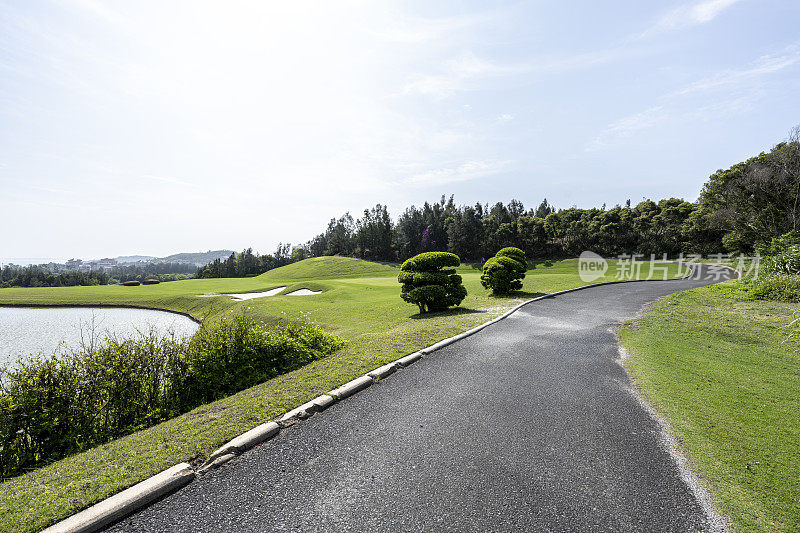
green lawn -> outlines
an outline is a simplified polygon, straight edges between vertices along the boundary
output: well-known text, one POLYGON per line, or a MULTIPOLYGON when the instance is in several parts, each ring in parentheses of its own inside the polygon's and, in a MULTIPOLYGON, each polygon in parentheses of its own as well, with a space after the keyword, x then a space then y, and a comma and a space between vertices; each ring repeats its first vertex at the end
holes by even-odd
MULTIPOLYGON (((503 298, 490 297, 480 284, 480 271, 466 265, 459 268, 469 295, 459 308, 449 312, 418 316, 416 307, 399 299, 398 266, 336 257, 308 259, 252 278, 236 279, 187 280, 137 287, 112 286, 21 289, 0 289, 0 304, 57 305, 135 305, 178 310, 211 321, 229 313, 245 310, 265 322, 305 317, 348 340, 348 347, 322 360, 153 427, 65 459, 0 484, 0 531, 35 531, 170 466, 182 461, 201 461, 218 446, 237 435, 378 366, 493 318, 532 296, 585 285, 578 277, 577 260, 564 260, 529 271, 522 292, 503 298), (213 292, 254 292, 286 285, 285 293, 304 287, 324 292, 314 296, 276 296, 236 302, 226 296, 199 298, 195 295, 213 292)), ((606 277, 596 281, 612 281, 616 270, 613 259, 606 277)), ((677 276, 677 265, 669 265, 669 275, 677 276)), ((640 275, 647 276, 649 266, 645 262, 640 275)))
POLYGON ((738 300, 730 289, 735 282, 728 282, 719 286, 697 289, 668 296, 621 332, 622 341, 633 354, 626 362, 636 384, 644 394, 669 421, 698 474, 712 494, 719 511, 728 516, 737 531, 800 531, 800 342, 797 338, 787 339, 788 331, 785 327, 800 306, 786 303, 738 300))

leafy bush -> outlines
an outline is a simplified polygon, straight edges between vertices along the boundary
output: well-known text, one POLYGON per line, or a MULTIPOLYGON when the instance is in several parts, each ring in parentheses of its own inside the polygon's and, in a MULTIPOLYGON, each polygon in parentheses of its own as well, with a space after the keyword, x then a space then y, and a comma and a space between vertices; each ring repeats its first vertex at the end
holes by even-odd
POLYGON ((771 300, 789 302, 800 302, 800 276, 796 275, 782 274, 774 274, 753 282, 748 292, 754 298, 760 300, 771 300))
POLYGON ((75 453, 153 425, 203 404, 229 395, 328 355, 344 345, 344 340, 307 323, 291 324, 270 330, 242 315, 224 320, 215 327, 203 327, 191 338, 160 338, 152 333, 139 339, 112 340, 98 350, 85 349, 50 358, 35 357, 22 362, 17 368, 0 372, 0 478, 10 477, 35 466, 75 453))
POLYGON ((151 278, 143 281, 141 283, 145 285, 159 284, 160 282, 160 280, 151 278))
POLYGON ((129 281, 125 281, 120 283, 119 285, 126 286, 139 286, 140 284, 140 282, 135 280, 131 280, 129 281))
POLYGON ((483 273, 481 277, 481 282, 484 287, 491 290, 495 294, 503 294, 515 290, 520 290, 522 287, 522 279, 524 279, 527 268, 527 264, 524 252, 518 248, 510 247, 502 249, 493 257, 486 261, 483 267, 483 273))
POLYGON ((736 299, 745 300, 771 300, 789 302, 800 302, 800 236, 796 231, 791 231, 773 239, 769 244, 760 246, 757 251, 762 257, 756 276, 748 275, 727 289, 736 299))
POLYGON ((758 253, 763 257, 760 268, 760 276, 782 275, 786 274, 795 275, 800 274, 800 236, 796 231, 791 231, 781 236, 772 239, 770 244, 758 248, 758 253))
POLYGON ((425 252, 406 260, 401 266, 401 271, 398 276, 398 281, 402 283, 401 298, 407 302, 417 304, 421 313, 444 309, 448 307, 460 304, 468 293, 462 284, 462 278, 456 273, 455 269, 446 267, 456 267, 460 265, 460 260, 457 255, 446 252, 425 252))

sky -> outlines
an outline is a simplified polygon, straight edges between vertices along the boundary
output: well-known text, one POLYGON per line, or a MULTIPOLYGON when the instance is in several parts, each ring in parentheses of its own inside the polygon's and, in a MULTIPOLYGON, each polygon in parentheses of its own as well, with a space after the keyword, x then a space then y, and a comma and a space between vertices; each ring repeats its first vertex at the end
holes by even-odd
POLYGON ((273 252, 278 242, 303 243, 324 230, 329 220, 349 211, 355 216, 380 202, 396 217, 407 207, 453 194, 458 204, 507 202, 514 198, 533 208, 545 197, 557 207, 597 207, 673 196, 695 201, 707 176, 780 143, 800 120, 800 5, 796 0, 607 1, 447 2, 320 1, 314 2, 29 0, 0 2, 0 257, 98 258, 132 254, 156 255, 223 248, 273 252))

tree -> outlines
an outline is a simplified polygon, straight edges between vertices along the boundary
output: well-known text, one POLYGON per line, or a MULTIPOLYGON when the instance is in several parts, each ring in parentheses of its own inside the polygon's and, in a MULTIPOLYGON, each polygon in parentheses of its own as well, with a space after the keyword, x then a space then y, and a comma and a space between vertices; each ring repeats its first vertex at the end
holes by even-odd
POLYGON ((520 290, 522 287, 522 280, 525 276, 527 265, 524 252, 518 248, 512 247, 506 247, 497 252, 497 254, 486 262, 483 267, 483 273, 481 277, 481 282, 484 287, 491 290, 495 294, 504 294, 514 290, 520 290))
POLYGON ((777 145, 770 151, 712 174, 701 193, 699 201, 700 207, 707 215, 707 220, 711 228, 725 232, 723 242, 730 251, 750 252, 758 245, 768 243, 772 238, 794 230, 800 230, 800 128, 794 128, 788 140, 777 145))
POLYGON ((450 306, 459 305, 468 294, 462 283, 462 277, 456 273, 455 268, 461 264, 458 255, 446 252, 426 252, 417 255, 405 261, 402 265, 398 280, 402 284, 401 293, 401 298, 407 302, 418 305, 420 313, 446 309, 450 306))

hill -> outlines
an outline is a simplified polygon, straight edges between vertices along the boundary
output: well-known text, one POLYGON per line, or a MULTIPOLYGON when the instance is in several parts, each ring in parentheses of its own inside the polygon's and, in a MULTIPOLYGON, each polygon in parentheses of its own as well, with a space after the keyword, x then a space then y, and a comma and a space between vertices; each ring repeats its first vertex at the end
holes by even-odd
POLYGON ((178 253, 157 259, 162 262, 181 262, 194 263, 199 267, 217 259, 225 259, 235 252, 231 250, 214 250, 214 251, 187 253, 178 253))
POLYGON ((114 259, 120 264, 131 264, 141 262, 148 262, 153 261, 159 259, 155 256, 135 255, 130 255, 128 256, 119 256, 114 259))
POLYGON ((388 277, 396 275, 399 269, 399 265, 372 262, 354 258, 334 256, 324 256, 307 259, 268 271, 255 279, 262 280, 307 280, 376 277, 388 277))

